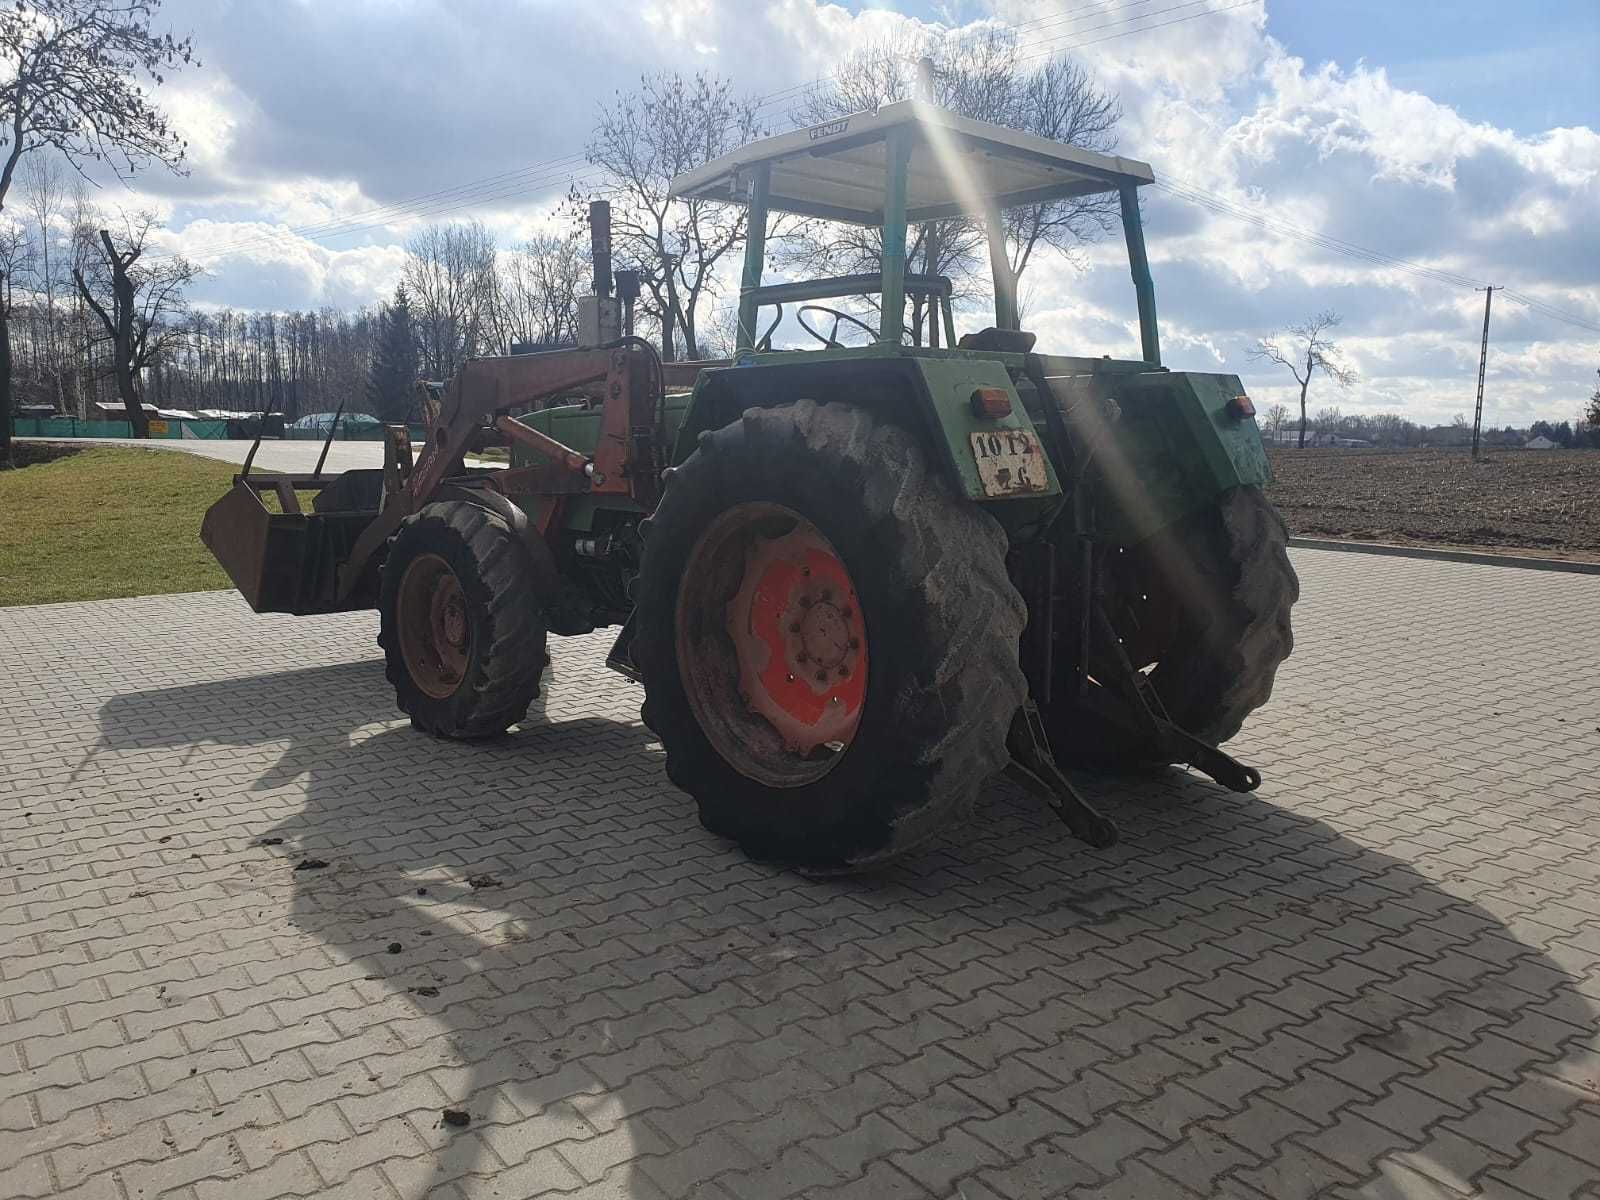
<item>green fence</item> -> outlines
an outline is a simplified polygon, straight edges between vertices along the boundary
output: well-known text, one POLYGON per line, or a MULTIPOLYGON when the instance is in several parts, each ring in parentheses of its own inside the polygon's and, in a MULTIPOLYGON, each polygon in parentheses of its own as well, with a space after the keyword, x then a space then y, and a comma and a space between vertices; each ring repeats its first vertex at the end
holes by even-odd
MULTIPOLYGON (((84 437, 129 438, 133 436, 131 424, 124 420, 80 421, 74 418, 16 418, 14 425, 14 435, 20 437, 67 438, 84 437)), ((150 422, 150 437, 154 439, 223 439, 227 437, 227 422, 211 420, 164 420, 152 418, 150 422)))

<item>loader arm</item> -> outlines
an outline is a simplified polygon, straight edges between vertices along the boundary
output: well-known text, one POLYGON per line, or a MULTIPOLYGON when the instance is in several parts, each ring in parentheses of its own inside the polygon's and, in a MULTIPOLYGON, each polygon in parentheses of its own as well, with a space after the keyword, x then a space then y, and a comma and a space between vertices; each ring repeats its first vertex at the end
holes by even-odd
POLYGON ((373 557, 405 520, 432 501, 446 481, 464 472, 464 455, 479 432, 491 424, 499 433, 528 447, 559 471, 573 476, 566 486, 574 491, 627 496, 648 509, 655 502, 662 456, 657 421, 663 390, 661 365, 654 349, 640 338, 624 338, 607 346, 467 360, 451 382, 417 464, 399 490, 386 494, 382 511, 362 533, 339 570, 338 591, 342 598, 355 588, 373 557), (516 420, 511 412, 534 407, 542 399, 575 393, 582 393, 601 402, 600 436, 592 457, 582 454, 516 420))

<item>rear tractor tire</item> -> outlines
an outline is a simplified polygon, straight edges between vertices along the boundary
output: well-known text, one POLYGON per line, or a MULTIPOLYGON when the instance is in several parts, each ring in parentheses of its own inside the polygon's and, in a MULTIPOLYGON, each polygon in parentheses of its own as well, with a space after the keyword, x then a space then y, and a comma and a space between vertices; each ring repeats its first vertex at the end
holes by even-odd
MULTIPOLYGON (((1258 486, 1240 486, 1221 495, 1215 504, 1104 563, 1101 584, 1115 626, 1134 667, 1145 671, 1170 720, 1207 743, 1219 745, 1237 735, 1248 715, 1269 700, 1277 670, 1294 648, 1289 612, 1299 596, 1299 581, 1287 555, 1288 528, 1258 486)), ((1130 731, 1077 704, 1070 680, 1057 678, 1057 699, 1043 714, 1056 757, 1074 765, 1115 769, 1164 764, 1173 761, 1130 731)))
POLYGON ((860 871, 902 856, 969 811, 982 782, 1008 762, 1005 734, 1027 691, 1017 658, 1025 605, 1005 573, 1006 536, 989 514, 953 491, 908 432, 858 407, 802 401, 789 407, 747 410, 739 421, 702 436, 698 450, 670 476, 665 495, 647 526, 637 595, 635 659, 645 683, 644 722, 662 738, 669 779, 696 799, 703 824, 754 855, 820 871, 860 871))
POLYGON ((398 706, 418 729, 441 738, 474 739, 496 736, 521 719, 538 693, 547 661, 545 624, 538 608, 526 549, 499 516, 469 502, 432 503, 404 522, 392 542, 381 572, 379 643, 385 653, 387 677, 395 689, 398 706))

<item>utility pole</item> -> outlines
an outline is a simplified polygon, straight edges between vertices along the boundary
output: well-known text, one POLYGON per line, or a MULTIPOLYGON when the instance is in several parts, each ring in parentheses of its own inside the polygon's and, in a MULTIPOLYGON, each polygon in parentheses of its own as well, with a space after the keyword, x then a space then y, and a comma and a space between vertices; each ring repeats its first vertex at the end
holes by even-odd
POLYGON ((1479 457, 1481 425, 1482 421, 1487 351, 1492 300, 1492 295, 1495 290, 1503 290, 1497 285, 1492 285, 1485 288, 1475 289, 1486 294, 1485 312, 1480 355, 1472 445, 1472 458, 1476 462, 1479 457))

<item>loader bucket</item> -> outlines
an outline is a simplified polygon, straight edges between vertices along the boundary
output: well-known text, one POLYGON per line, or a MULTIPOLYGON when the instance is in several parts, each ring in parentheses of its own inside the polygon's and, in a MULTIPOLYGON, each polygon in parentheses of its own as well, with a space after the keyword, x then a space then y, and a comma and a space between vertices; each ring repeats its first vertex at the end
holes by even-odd
MULTIPOLYGON (((344 597, 339 596, 338 573, 356 539, 378 514, 378 509, 300 512, 298 492, 324 491, 339 495, 382 496, 382 471, 351 471, 337 480, 321 477, 257 474, 236 477, 234 486, 205 512, 201 532, 202 540, 254 611, 300 615, 371 608, 376 602, 375 570, 370 570, 344 597), (275 493, 284 512, 273 512, 264 501, 263 492, 275 493)), ((327 509, 319 495, 317 509, 327 509)))

